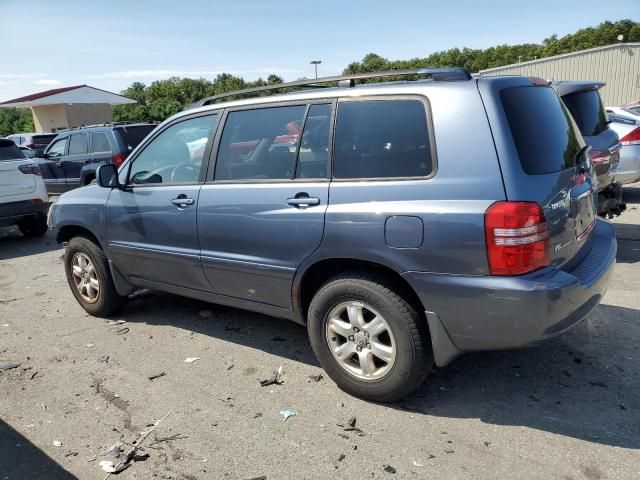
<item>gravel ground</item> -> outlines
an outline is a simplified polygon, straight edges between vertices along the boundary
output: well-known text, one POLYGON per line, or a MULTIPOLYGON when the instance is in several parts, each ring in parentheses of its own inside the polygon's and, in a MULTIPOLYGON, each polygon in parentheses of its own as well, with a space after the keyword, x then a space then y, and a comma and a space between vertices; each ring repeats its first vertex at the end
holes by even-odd
POLYGON ((98 462, 115 459, 112 453, 101 457, 100 452, 121 439, 130 445, 146 427, 172 412, 147 438, 140 453, 149 454, 112 479, 247 479, 410 478, 467 479, 496 478, 625 479, 640 478, 640 297, 640 187, 627 189, 628 212, 615 220, 619 243, 618 265, 603 304, 580 326, 558 338, 531 349, 469 354, 433 374, 417 393, 399 403, 384 406, 359 400, 342 392, 326 377, 317 382, 308 377, 323 373, 312 354, 304 327, 269 317, 162 294, 149 293, 133 299, 115 319, 127 322, 115 325, 87 315, 74 300, 65 281, 60 248, 51 236, 27 241, 12 229, 0 229, 0 365, 19 363, 17 368, 0 370, 0 479, 103 479, 105 475, 98 462), (280 365, 284 367, 284 384, 261 387, 258 380, 269 377, 280 365), (355 415, 360 433, 337 426, 355 415), (280 410, 294 409, 298 415, 283 422, 280 410), (184 363, 187 357, 200 357, 196 362, 184 363), (166 374, 152 381, 149 376, 166 374))

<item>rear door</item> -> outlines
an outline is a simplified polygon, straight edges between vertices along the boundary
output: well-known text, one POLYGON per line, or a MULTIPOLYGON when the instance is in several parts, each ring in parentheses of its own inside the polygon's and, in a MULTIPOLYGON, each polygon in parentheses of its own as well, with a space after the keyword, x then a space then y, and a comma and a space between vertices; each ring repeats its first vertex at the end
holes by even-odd
POLYGON ((80 180, 80 174, 83 166, 89 164, 89 135, 85 132, 77 132, 70 135, 67 155, 63 159, 61 163, 63 168, 67 187, 69 189, 77 188, 81 185, 80 180))
POLYGON ((553 89, 545 85, 536 85, 522 76, 521 78, 507 78, 485 83, 481 80, 479 84, 492 126, 508 200, 537 202, 543 209, 550 233, 552 264, 556 266, 564 265, 568 268, 588 252, 588 239, 597 217, 596 211, 597 185, 586 145, 572 117, 553 89))
POLYGON ((65 175, 62 162, 67 151, 68 139, 68 135, 62 135, 49 145, 45 151, 45 158, 38 158, 38 163, 41 169, 46 188, 49 193, 62 193, 67 190, 65 175))
POLYGON ((25 174, 18 168, 28 164, 28 163, 19 148, 10 140, 6 140, 0 139, 0 201, 4 202, 8 202, 12 201, 11 197, 15 197, 33 192, 36 187, 35 176, 31 174, 25 174))
MULTIPOLYGON (((263 303, 287 309, 291 309, 291 290, 294 274, 301 263, 318 248, 322 238, 329 191, 328 166, 333 105, 330 100, 312 104, 292 104, 226 111, 223 129, 214 151, 217 155, 214 172, 210 169, 209 181, 202 187, 198 208, 198 228, 204 271, 212 291, 216 294, 263 303)), ((190 148, 198 151, 200 145, 193 143, 190 148)))

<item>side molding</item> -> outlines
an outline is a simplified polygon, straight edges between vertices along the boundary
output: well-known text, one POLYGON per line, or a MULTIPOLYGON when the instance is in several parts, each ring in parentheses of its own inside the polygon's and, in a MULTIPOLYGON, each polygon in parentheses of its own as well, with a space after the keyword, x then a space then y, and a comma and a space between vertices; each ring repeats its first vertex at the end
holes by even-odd
POLYGON ((439 367, 443 367, 447 365, 463 353, 455 347, 437 314, 433 312, 425 311, 430 333, 435 364, 439 367))

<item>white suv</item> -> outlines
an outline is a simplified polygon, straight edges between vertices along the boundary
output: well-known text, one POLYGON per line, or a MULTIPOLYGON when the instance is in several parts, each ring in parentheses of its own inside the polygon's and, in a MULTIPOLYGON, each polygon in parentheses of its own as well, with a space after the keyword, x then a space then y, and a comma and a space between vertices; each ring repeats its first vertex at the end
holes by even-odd
POLYGON ((49 204, 48 197, 39 166, 25 156, 12 140, 0 139, 0 227, 13 225, 17 225, 25 237, 43 236, 47 230, 47 224, 46 217, 49 204))

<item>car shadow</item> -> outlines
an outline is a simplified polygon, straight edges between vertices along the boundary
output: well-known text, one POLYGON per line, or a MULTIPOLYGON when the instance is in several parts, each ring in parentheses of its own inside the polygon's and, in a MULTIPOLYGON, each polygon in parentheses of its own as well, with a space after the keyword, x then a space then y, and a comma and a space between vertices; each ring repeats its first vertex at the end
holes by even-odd
POLYGON ((0 464, 3 478, 24 479, 75 480, 78 479, 62 467, 41 450, 5 422, 0 419, 0 464))
MULTIPOLYGON (((601 305, 586 322, 560 337, 531 348, 507 351, 470 353, 462 356, 447 367, 434 370, 428 380, 414 394, 399 402, 381 406, 420 414, 452 418, 476 418, 488 424, 521 426, 601 444, 630 448, 640 448, 640 403, 635 392, 640 390, 637 368, 632 359, 637 354, 639 334, 624 330, 634 328, 640 320, 640 310, 601 305)), ((311 350, 305 327, 291 322, 249 312, 159 293, 150 292, 131 301, 117 318, 153 324, 168 324, 222 340, 314 366, 319 366, 311 350)))
MULTIPOLYGON (((623 188, 623 201, 626 203, 631 205, 640 204, 640 187, 636 186, 630 187, 627 186, 623 188)), ((638 185, 637 183, 633 185, 638 185)))
POLYGON ((63 248, 56 241, 52 232, 47 232, 44 237, 34 238, 25 238, 16 227, 0 227, 0 261, 43 253, 63 248))
POLYGON ((636 224, 614 223, 614 226, 616 233, 618 248, 617 256, 616 258, 618 263, 635 263, 640 261, 640 225, 636 224))

